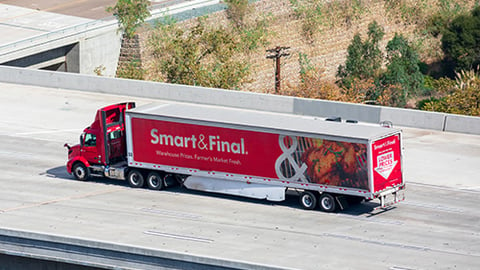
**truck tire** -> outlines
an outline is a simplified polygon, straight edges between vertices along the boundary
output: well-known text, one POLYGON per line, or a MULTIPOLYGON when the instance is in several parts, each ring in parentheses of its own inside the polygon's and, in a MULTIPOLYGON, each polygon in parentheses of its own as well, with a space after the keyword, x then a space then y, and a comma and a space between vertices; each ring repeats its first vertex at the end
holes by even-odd
POLYGON ((150 172, 148 176, 147 177, 147 185, 149 189, 156 190, 160 190, 164 188, 164 183, 162 178, 158 173, 154 172, 150 172))
POLYGON ((309 191, 305 191, 301 194, 300 199, 300 203, 304 209, 310 210, 315 209, 315 208, 317 204, 317 198, 314 193, 313 193, 309 191))
POLYGON ((89 178, 90 174, 88 168, 81 162, 76 162, 78 163, 75 163, 72 169, 72 173, 74 177, 78 180, 83 181, 85 181, 89 178))
POLYGON ((337 205, 335 199, 336 198, 332 195, 327 193, 323 193, 320 197, 320 202, 319 204, 322 211, 327 212, 334 212, 336 209, 337 205))
POLYGON ((128 175, 127 180, 130 186, 134 188, 140 188, 144 186, 144 178, 141 172, 137 170, 133 169, 135 170, 131 170, 128 175))

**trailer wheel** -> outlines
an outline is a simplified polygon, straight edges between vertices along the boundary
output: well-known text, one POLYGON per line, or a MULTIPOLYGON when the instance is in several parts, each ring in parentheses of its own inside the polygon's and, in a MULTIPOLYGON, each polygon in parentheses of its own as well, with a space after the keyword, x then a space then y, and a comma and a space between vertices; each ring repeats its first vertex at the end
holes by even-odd
POLYGON ((81 181, 85 181, 89 178, 90 174, 88 169, 82 162, 78 162, 73 166, 72 171, 72 173, 76 179, 81 181))
POLYGON ((322 211, 329 212, 334 212, 336 209, 337 205, 335 199, 335 197, 330 194, 326 193, 323 193, 320 197, 320 207, 322 211))
POLYGON ((136 170, 131 170, 128 175, 127 180, 130 186, 134 188, 139 188, 143 187, 144 183, 144 178, 140 171, 136 170))
POLYGON ((163 189, 164 185, 163 179, 162 178, 158 173, 154 172, 150 172, 148 176, 147 177, 147 182, 148 188, 154 190, 158 190, 163 189))
POLYGON ((312 192, 308 191, 304 191, 301 195, 300 198, 300 202, 303 208, 309 210, 311 210, 315 208, 317 204, 317 197, 312 192))
POLYGON ((183 183, 183 182, 178 179, 178 176, 170 174, 166 174, 163 178, 164 187, 168 187, 183 183))

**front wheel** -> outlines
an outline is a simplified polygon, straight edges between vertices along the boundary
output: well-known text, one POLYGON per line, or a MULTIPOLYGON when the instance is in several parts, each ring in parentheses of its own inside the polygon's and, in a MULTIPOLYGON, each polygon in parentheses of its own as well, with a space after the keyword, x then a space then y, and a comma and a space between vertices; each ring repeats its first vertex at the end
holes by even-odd
POLYGON ((330 194, 326 193, 323 193, 320 197, 320 207, 322 211, 329 212, 334 212, 336 209, 336 204, 335 197, 330 194))
POLYGON ((144 178, 140 171, 136 170, 131 170, 128 175, 127 180, 130 186, 134 188, 139 188, 143 187, 144 183, 144 178))
POLYGON ((304 191, 301 195, 300 198, 300 202, 303 208, 309 210, 311 210, 315 208, 317 204, 317 197, 312 192, 308 191, 304 191))
POLYGON ((147 177, 147 184, 149 189, 155 190, 159 190, 163 188, 164 187, 164 183, 162 178, 159 174, 155 172, 151 172, 147 177))
POLYGON ((72 171, 73 176, 78 180, 82 181, 86 181, 89 177, 89 173, 88 169, 83 163, 79 162, 73 166, 72 171))

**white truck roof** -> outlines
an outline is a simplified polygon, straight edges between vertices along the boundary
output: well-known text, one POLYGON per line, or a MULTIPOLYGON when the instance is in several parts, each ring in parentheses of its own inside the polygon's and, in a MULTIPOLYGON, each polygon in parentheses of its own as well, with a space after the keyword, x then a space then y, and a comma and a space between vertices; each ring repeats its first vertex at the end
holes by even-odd
POLYGON ((228 107, 209 105, 185 103, 173 102, 160 102, 146 105, 127 111, 128 114, 132 114, 144 118, 188 123, 258 131, 262 132, 275 133, 298 136, 315 137, 352 142, 364 142, 385 137, 402 131, 395 128, 388 128, 374 125, 351 123, 328 121, 323 118, 289 114, 228 107))

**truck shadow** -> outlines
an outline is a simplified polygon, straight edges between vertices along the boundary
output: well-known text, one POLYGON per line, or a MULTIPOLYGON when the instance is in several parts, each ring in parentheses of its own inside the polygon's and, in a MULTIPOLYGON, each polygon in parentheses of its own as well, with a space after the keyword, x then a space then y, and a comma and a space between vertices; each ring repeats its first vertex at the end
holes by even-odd
POLYGON ((44 172, 39 174, 40 175, 44 175, 47 177, 54 178, 58 178, 68 180, 74 180, 74 179, 71 175, 67 173, 66 166, 60 166, 56 167, 48 169, 44 172))
MULTIPOLYGON (((318 206, 313 210, 307 210, 303 209, 299 202, 299 197, 294 195, 287 194, 284 201, 279 202, 269 201, 265 199, 260 199, 248 198, 239 196, 215 193, 206 192, 193 190, 188 190, 179 186, 175 186, 161 191, 159 192, 164 192, 181 193, 198 196, 207 196, 213 198, 225 200, 237 201, 255 204, 275 206, 292 208, 293 209, 298 209, 304 211, 316 211, 322 213, 328 214, 320 210, 318 206)), ((361 203, 357 203, 352 205, 348 205, 345 209, 337 211, 331 214, 339 213, 343 215, 354 216, 364 216, 368 215, 368 217, 378 214, 375 209, 380 204, 371 202, 363 202, 361 203)))
MULTIPOLYGON (((68 173, 66 169, 66 166, 60 166, 48 169, 44 172, 39 174, 40 175, 44 175, 47 177, 52 178, 56 178, 64 180, 73 181, 78 181, 78 180, 68 173)), ((116 185, 121 186, 128 187, 128 183, 125 181, 118 180, 102 177, 90 177, 86 182, 102 184, 107 185, 116 185)))
MULTIPOLYGON (((160 191, 151 190, 151 192, 166 192, 186 194, 198 196, 206 196, 218 199, 245 202, 255 204, 276 206, 280 206, 303 210, 299 202, 299 197, 294 195, 287 194, 284 201, 278 202, 269 201, 264 199, 257 199, 238 196, 206 192, 187 189, 178 185, 176 185, 160 191)), ((350 205, 344 209, 336 212, 345 215, 358 216, 368 214, 371 216, 376 215, 374 210, 378 205, 378 203, 368 202, 364 202, 350 205)), ((68 174, 65 166, 59 166, 57 167, 51 168, 40 174, 48 177, 71 181, 78 181, 72 175, 68 174)), ((118 180, 102 177, 92 177, 86 182, 105 185, 112 185, 128 187, 128 183, 125 181, 118 180)), ((312 211, 322 212, 318 208, 312 211)))

